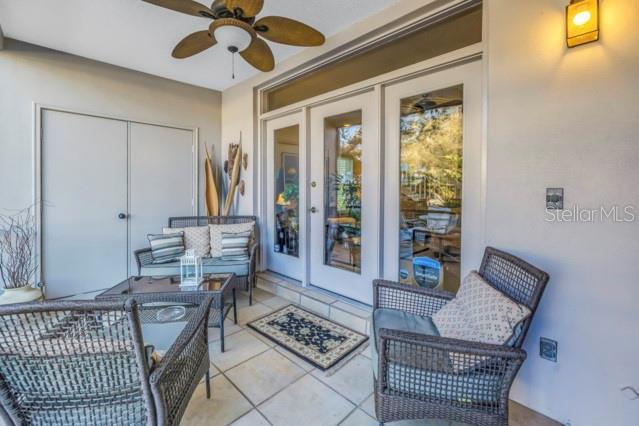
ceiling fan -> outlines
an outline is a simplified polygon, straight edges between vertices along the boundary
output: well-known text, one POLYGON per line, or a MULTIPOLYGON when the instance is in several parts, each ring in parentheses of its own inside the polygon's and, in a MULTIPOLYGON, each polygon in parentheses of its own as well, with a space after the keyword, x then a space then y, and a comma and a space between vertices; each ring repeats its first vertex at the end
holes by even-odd
POLYGON ((403 104, 401 107, 401 115, 408 115, 417 113, 422 114, 431 109, 460 105, 462 104, 461 99, 453 96, 437 96, 430 94, 425 94, 416 102, 409 104, 403 104))
POLYGON ((264 0, 215 0, 210 8, 193 0, 142 0, 148 3, 176 11, 213 20, 208 29, 192 33, 180 41, 173 50, 172 56, 179 59, 187 58, 203 51, 217 44, 221 45, 233 54, 238 53, 251 65, 261 71, 271 71, 275 64, 273 53, 263 38, 273 42, 296 46, 320 46, 326 41, 323 34, 311 27, 296 20, 278 16, 268 16, 255 20, 263 7, 264 0))

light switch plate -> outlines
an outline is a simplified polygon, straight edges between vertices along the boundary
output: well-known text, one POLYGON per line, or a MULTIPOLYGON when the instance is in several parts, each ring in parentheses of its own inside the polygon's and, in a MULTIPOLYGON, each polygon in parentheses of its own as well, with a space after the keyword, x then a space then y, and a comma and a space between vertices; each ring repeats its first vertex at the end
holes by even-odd
POLYGON ((540 339, 540 357, 553 362, 557 362, 558 342, 554 340, 542 337, 540 339))
POLYGON ((564 210, 564 188, 546 188, 546 209, 557 210, 564 210))

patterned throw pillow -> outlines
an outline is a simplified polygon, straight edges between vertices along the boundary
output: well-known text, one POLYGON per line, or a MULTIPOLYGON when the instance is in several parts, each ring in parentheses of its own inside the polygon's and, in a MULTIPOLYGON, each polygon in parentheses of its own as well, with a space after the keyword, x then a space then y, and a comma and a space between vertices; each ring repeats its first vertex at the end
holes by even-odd
POLYGON ((148 237, 152 251, 153 263, 166 263, 177 260, 184 255, 185 251, 184 240, 184 232, 178 232, 173 234, 149 234, 148 237))
MULTIPOLYGON (((455 298, 448 303, 432 316, 433 321, 442 337, 502 345, 507 343, 515 332, 518 325, 524 320, 531 315, 531 309, 512 300, 486 282, 476 271, 472 271, 463 281, 455 298)), ((456 370, 462 367, 463 360, 452 360, 453 364, 456 370)))
POLYGON ((252 232, 253 231, 244 231, 246 232, 234 233, 230 233, 222 232, 222 260, 249 260, 248 250, 248 246, 252 232))
POLYGON ((222 257, 222 233, 237 233, 249 231, 253 232, 254 222, 247 222, 249 223, 231 224, 213 224, 209 225, 210 229, 210 235, 211 257, 222 257))
POLYGON ((163 228, 163 234, 172 234, 182 232, 184 233, 184 244, 186 250, 193 249, 196 256, 203 257, 208 257, 210 254, 210 233, 208 225, 207 226, 203 226, 179 228, 163 228))

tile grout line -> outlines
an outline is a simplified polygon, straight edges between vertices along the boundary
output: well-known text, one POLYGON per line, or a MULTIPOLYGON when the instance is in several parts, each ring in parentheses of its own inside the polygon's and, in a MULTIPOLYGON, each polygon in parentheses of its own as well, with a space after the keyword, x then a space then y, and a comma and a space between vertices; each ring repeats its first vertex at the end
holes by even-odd
MULTIPOLYGON (((316 371, 323 372, 323 371, 315 367, 313 369, 305 373, 307 374, 311 374, 312 377, 316 378, 318 380, 323 384, 343 398, 347 401, 353 404, 357 407, 360 405, 356 403, 335 389, 323 380, 320 378, 310 373, 312 373, 316 371)), ((234 368, 256 357, 265 352, 265 351, 259 354, 252 357, 233 367, 231 368, 234 368)), ((370 361, 371 360, 367 357, 366 357, 360 354, 362 353, 358 353, 353 357, 351 359, 347 361, 350 362, 360 355, 370 361)), ((289 361, 293 362, 296 365, 304 370, 304 367, 298 364, 294 361, 289 359, 289 361)), ((362 403, 366 401, 366 400, 372 393, 368 395, 367 395, 362 402, 362 403)), ((282 389, 283 390, 294 383, 295 382, 291 382, 291 383, 282 389)), ((274 351, 276 346, 282 347, 280 345, 276 344, 275 345, 275 346, 271 348, 274 349, 274 351)), ((285 350, 286 348, 281 347, 285 350)), ((230 367, 227 371, 231 369, 230 367)), ((261 404, 264 402, 260 403, 261 404)))
MULTIPOLYGON (((253 335, 248 327, 248 322, 243 325, 238 322, 239 329, 225 337, 231 336, 243 331, 245 331, 268 347, 266 349, 223 371, 211 360, 211 364, 217 368, 220 375, 224 377, 250 405, 252 408, 238 417, 229 422, 228 425, 233 423, 250 413, 254 408, 270 425, 274 425, 263 412, 258 408, 267 402, 275 397, 305 377, 309 375, 333 392, 355 407, 337 423, 338 425, 342 423, 351 415, 360 408, 363 403, 369 398, 372 393, 366 396, 359 405, 335 389, 319 377, 312 374, 313 372, 318 371, 321 375, 322 371, 314 367, 308 372, 304 367, 275 349, 276 347, 280 347, 285 350, 287 349, 276 344, 272 347, 267 345, 265 342, 253 335), (250 399, 248 397, 231 379, 226 373, 229 371, 258 357, 269 351, 272 350, 279 354, 294 365, 301 369, 304 373, 298 378, 294 380, 261 402, 257 405, 250 399)), ((269 309, 274 309, 259 301, 256 303, 264 306, 269 309)), ((371 416, 362 409, 362 410, 366 416, 371 417, 371 416)), ((352 315, 358 316, 348 312, 343 311, 352 315)), ((354 356, 351 361, 356 358, 354 356)), ((213 380, 214 376, 210 379, 213 380)), ((341 311, 341 309, 335 308, 341 311)))
POLYGON ((269 421, 270 424, 272 424, 266 415, 259 409, 259 405, 260 406, 262 406, 267 402, 275 397, 287 389, 294 384, 301 380, 308 375, 310 375, 310 371, 306 372, 301 376, 297 379, 294 380, 286 386, 267 398, 263 401, 257 406, 255 406, 255 409, 265 418, 269 421))
POLYGON ((339 421, 337 425, 341 425, 355 412, 360 408, 357 406, 355 406, 344 418, 339 421))
MULTIPOLYGON (((318 377, 314 375, 312 376, 321 382, 321 383, 325 385, 336 393, 341 396, 349 402, 353 404, 358 408, 360 404, 356 403, 335 389, 319 377, 318 377)), ((345 364, 341 367, 345 367, 347 363, 352 362, 356 357, 362 355, 358 353, 357 355, 353 357, 345 364)), ((366 396, 362 402, 362 403, 365 402, 372 393, 366 396)), ((316 370, 318 369, 314 370, 312 371, 318 371, 316 370)), ((337 372, 334 373, 337 374, 337 372)))

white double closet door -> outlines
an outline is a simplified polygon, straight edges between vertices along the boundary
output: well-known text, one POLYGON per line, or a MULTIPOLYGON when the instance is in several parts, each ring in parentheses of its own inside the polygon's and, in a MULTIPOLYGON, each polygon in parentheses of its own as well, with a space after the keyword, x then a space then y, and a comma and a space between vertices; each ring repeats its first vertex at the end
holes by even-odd
POLYGON ((161 233, 169 216, 193 215, 196 210, 197 167, 196 158, 196 138, 193 130, 145 124, 47 109, 42 109, 41 116, 40 160, 41 236, 41 281, 47 285, 47 298, 55 298, 103 289, 114 285, 137 271, 131 251, 148 246, 147 233, 161 233))

